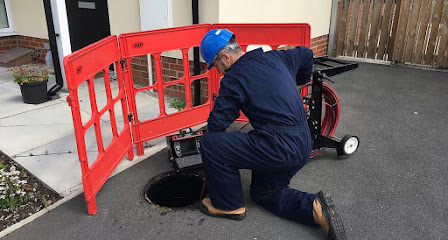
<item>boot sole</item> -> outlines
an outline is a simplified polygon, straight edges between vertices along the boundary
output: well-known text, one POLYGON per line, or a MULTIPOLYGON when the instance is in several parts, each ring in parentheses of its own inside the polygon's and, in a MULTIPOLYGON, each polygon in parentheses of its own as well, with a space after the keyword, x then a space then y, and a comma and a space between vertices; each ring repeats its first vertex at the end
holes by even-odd
POLYGON ((338 240, 343 240, 347 239, 345 229, 342 223, 342 221, 336 212, 333 204, 331 200, 330 196, 326 196, 321 192, 320 191, 317 195, 317 199, 320 203, 321 204, 323 213, 329 225, 329 230, 328 235, 329 235, 331 239, 338 240))
POLYGON ((245 219, 246 215, 246 213, 238 214, 216 214, 212 213, 208 210, 207 206, 204 205, 201 200, 198 206, 199 210, 203 213, 209 216, 223 218, 225 218, 233 220, 241 220, 245 219))

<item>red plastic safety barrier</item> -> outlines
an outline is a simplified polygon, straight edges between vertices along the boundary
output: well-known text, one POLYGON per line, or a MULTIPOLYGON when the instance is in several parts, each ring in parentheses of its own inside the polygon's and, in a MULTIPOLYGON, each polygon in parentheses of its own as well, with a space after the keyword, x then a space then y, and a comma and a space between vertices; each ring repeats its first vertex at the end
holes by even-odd
POLYGON ((209 113, 212 107, 212 95, 217 92, 216 80, 210 71, 204 73, 196 76, 190 76, 188 52, 191 48, 199 46, 202 38, 210 28, 210 25, 206 24, 200 25, 134 33, 123 34, 119 36, 121 54, 126 63, 126 67, 124 71, 125 80, 128 87, 129 107, 130 112, 134 114, 132 125, 133 135, 133 140, 137 147, 137 155, 143 155, 143 142, 163 136, 183 128, 191 127, 206 122, 209 113), (154 59, 155 75, 155 83, 151 86, 140 88, 135 88, 133 82, 133 77, 131 69, 131 61, 133 57, 145 54, 151 54, 154 59), (167 82, 163 80, 162 73, 161 54, 166 51, 179 49, 182 53, 183 67, 184 76, 180 79, 167 82), (159 104, 159 116, 153 119, 142 121, 139 119, 136 104, 135 97, 140 91, 156 90, 158 94, 159 104), (165 88, 176 84, 185 86, 185 108, 181 111, 170 114, 167 114, 165 110, 165 88), (191 82, 203 78, 209 79, 208 101, 205 104, 193 107, 191 97, 191 82))
MULTIPOLYGON (((68 86, 70 94, 67 99, 72 109, 73 118, 79 158, 81 164, 84 190, 89 214, 95 214, 96 210, 95 195, 110 175, 116 166, 127 153, 129 160, 133 158, 132 143, 136 145, 138 155, 143 155, 143 143, 159 137, 165 136, 181 129, 198 125, 206 122, 219 89, 220 76, 214 67, 211 71, 206 71, 196 76, 190 76, 190 60, 187 54, 191 48, 199 46, 203 36, 211 29, 226 28, 235 33, 237 37, 237 41, 245 51, 249 45, 269 45, 273 50, 285 45, 300 45, 310 47, 310 28, 308 24, 203 24, 191 26, 123 34, 119 35, 118 44, 116 36, 111 36, 84 48, 64 58, 64 63, 68 86), (132 71, 132 57, 147 55, 151 55, 154 60, 155 79, 154 84, 138 88, 134 86, 134 77, 132 71), (162 67, 162 53, 170 50, 180 50, 182 58, 183 77, 164 82, 162 67), (138 92, 151 91, 157 91, 159 116, 148 120, 140 120, 136 101, 138 92), (178 84, 185 86, 185 106, 183 110, 172 113, 167 113, 165 103, 165 88, 178 84), (83 124, 81 120, 78 93, 78 86, 86 81, 88 85, 92 117, 88 122, 83 124), (193 106, 191 96, 191 84, 200 79, 208 79, 208 100, 200 106, 193 106), (107 97, 107 105, 102 109, 97 109, 96 99, 94 87, 94 75, 101 71, 104 73, 104 81, 107 97), (85 140, 85 132, 94 126, 98 148, 98 155, 94 163, 89 167, 86 151, 85 140), (104 149, 100 124, 101 117, 106 112, 110 112, 113 141, 104 149), (119 93, 117 97, 113 98, 111 93, 109 80, 108 69, 111 63, 115 63, 119 88, 119 93), (121 102, 124 125, 123 130, 118 133, 115 120, 114 104, 121 102)), ((243 115, 237 121, 248 121, 243 115)))
POLYGON ((225 28, 231 31, 236 35, 236 39, 239 45, 245 50, 248 45, 268 45, 273 49, 278 49, 278 47, 285 45, 301 46, 310 47, 310 38, 311 30, 309 24, 293 23, 288 24, 214 24, 212 29, 220 29, 225 28))
POLYGON ((120 57, 118 45, 116 36, 110 36, 63 58, 69 93, 67 100, 71 108, 72 113, 79 160, 81 165, 83 186, 89 214, 96 214, 96 206, 95 195, 99 190, 124 156, 128 153, 128 159, 132 160, 134 156, 130 127, 127 117, 127 108, 125 91, 123 81, 118 81, 119 92, 115 98, 112 95, 109 74, 109 66, 115 62, 117 69, 117 78, 122 80, 122 71, 119 63, 120 57), (78 94, 78 88, 83 82, 87 82, 89 96, 92 116, 84 125, 81 118, 81 112, 78 94), (94 162, 90 167, 88 162, 85 136, 87 129, 94 127, 98 151, 98 154, 94 162), (107 97, 107 102, 104 108, 98 110, 95 92, 94 77, 97 73, 103 71, 105 92, 107 97), (109 146, 104 146, 103 139, 103 135, 100 124, 102 115, 109 112, 112 135, 112 139, 109 146), (124 125, 121 131, 118 130, 116 120, 115 104, 121 104, 124 125))

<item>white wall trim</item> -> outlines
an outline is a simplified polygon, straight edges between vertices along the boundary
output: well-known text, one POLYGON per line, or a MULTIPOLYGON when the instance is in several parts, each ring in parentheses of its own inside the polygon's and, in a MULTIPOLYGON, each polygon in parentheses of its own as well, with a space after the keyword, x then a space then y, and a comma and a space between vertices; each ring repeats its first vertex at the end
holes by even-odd
POLYGON ((68 91, 66 78, 63 63, 63 58, 68 55, 72 53, 71 48, 70 36, 69 32, 67 16, 65 1, 51 0, 51 5, 56 36, 57 34, 56 39, 58 50, 60 64, 64 83, 63 89, 68 91))
POLYGON ((173 27, 173 7, 172 0, 167 0, 168 18, 168 27, 171 28, 173 27))
POLYGON ((4 37, 9 36, 19 35, 19 34, 13 31, 9 31, 5 32, 7 31, 4 32, 0 31, 0 37, 4 37))
POLYGON ((13 33, 14 31, 12 16, 11 15, 10 0, 4 0, 5 6, 7 17, 8 24, 9 26, 8 28, 4 28, 0 29, 0 33, 4 33, 6 34, 13 33))

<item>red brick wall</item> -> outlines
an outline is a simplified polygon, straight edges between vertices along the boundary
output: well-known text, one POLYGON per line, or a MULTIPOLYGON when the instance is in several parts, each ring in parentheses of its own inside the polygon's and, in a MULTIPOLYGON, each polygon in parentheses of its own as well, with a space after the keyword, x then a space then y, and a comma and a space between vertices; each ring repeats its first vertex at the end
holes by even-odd
MULTIPOLYGON (((164 82, 168 82, 181 79, 184 75, 183 66, 183 60, 169 57, 161 56, 162 73, 162 77, 164 82)), ((135 85, 144 86, 149 86, 149 81, 147 65, 148 64, 146 55, 133 57, 131 63, 131 67, 133 76, 133 80, 135 85)), ((175 84, 165 88, 164 93, 167 96, 186 100, 185 99, 185 88, 184 84, 175 84)), ((201 79, 201 104, 205 103, 208 99, 208 79, 201 79)), ((154 61, 152 58, 152 77, 155 81, 156 75, 154 61)), ((190 75, 193 75, 193 61, 189 61, 189 67, 190 75)), ((201 63, 202 73, 206 70, 206 63, 201 63)), ((191 87, 192 98, 193 100, 194 87, 193 83, 191 87)))
POLYGON ((313 51, 315 57, 327 55, 328 41, 328 35, 324 35, 319 37, 311 39, 311 48, 313 51))
POLYGON ((34 50, 37 55, 38 53, 37 57, 36 62, 41 63, 45 63, 45 56, 47 52, 47 51, 44 47, 44 43, 50 44, 48 39, 44 39, 32 37, 22 36, 16 36, 18 37, 17 41, 18 46, 34 50))
POLYGON ((147 66, 148 64, 147 60, 146 55, 142 56, 137 56, 132 58, 131 61, 131 67, 133 78, 134 84, 137 85, 143 86, 147 86, 149 85, 148 76, 148 70, 147 66))
MULTIPOLYGON (((167 82, 180 79, 184 76, 183 63, 183 59, 178 59, 167 57, 161 57, 162 68, 162 72, 163 80, 167 82)), ((178 84, 167 87, 165 90, 165 94, 172 97, 180 98, 185 99, 185 86, 182 84, 178 84)), ((205 103, 208 98, 208 79, 201 79, 201 104, 205 103)), ((194 74, 193 65, 194 67, 194 62, 190 60, 189 65, 190 76, 194 74)), ((191 87, 191 99, 194 99, 194 84, 191 84, 190 89, 191 87)), ((200 63, 202 71, 203 73, 206 69, 206 63, 200 63)), ((155 73, 155 69, 153 67, 153 73, 155 73)))
POLYGON ((44 47, 44 43, 49 43, 49 40, 45 39, 38 38, 18 35, 13 36, 1 37, 0 38, 0 53, 7 50, 17 47, 22 47, 34 50, 36 55, 36 62, 39 63, 45 63, 45 56, 47 52, 47 51, 44 47))
POLYGON ((4 37, 1 37, 0 40, 0 52, 3 52, 10 49, 17 47, 17 36, 8 36, 4 37))

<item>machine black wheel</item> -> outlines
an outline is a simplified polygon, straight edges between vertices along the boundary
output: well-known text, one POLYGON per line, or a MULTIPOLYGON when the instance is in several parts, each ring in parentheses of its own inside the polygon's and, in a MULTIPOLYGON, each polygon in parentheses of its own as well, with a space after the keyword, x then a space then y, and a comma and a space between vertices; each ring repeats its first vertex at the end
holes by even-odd
POLYGON ((342 139, 340 143, 340 149, 339 149, 343 154, 344 155, 350 155, 354 153, 358 149, 359 143, 359 138, 356 136, 349 135, 345 135, 342 139))

